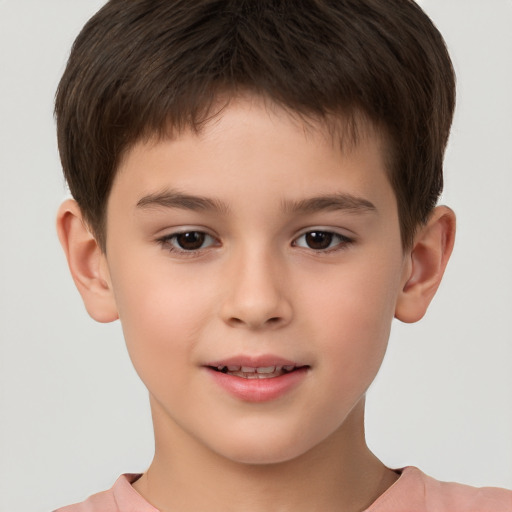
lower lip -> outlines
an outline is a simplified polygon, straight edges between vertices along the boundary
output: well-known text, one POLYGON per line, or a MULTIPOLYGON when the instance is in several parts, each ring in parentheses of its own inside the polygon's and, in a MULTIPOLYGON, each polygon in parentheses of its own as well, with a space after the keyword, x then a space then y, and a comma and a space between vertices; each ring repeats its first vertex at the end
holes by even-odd
POLYGON ((244 401, 251 402, 263 402, 275 400, 285 395, 290 392, 295 388, 305 379, 308 369, 304 367, 282 375, 277 377, 258 379, 248 379, 227 374, 207 368, 211 376, 218 385, 235 397, 244 401))

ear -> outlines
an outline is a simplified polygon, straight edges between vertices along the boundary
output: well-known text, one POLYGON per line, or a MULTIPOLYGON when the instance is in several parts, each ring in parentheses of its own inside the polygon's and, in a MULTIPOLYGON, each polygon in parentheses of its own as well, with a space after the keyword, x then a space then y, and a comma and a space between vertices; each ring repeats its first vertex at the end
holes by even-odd
POLYGON ((410 323, 420 320, 424 315, 439 286, 454 245, 456 221, 454 212, 449 207, 441 206, 434 209, 427 224, 420 229, 415 238, 412 250, 409 252, 404 270, 405 271, 403 288, 399 294, 395 311, 395 317, 403 322, 410 323))
POLYGON ((83 300, 89 315, 98 322, 110 322, 117 319, 118 315, 108 269, 106 257, 99 246, 83 219, 80 209, 76 201, 69 199, 60 206, 57 216, 57 230, 60 242, 64 250, 72 277, 83 300))

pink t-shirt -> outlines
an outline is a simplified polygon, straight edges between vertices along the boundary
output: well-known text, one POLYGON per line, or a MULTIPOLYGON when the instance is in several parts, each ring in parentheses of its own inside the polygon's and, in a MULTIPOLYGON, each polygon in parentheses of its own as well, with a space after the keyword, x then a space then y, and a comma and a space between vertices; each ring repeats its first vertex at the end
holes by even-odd
MULTIPOLYGON (((400 478, 364 512, 512 512, 512 491, 496 488, 477 488, 455 483, 440 482, 426 475, 414 467, 407 467, 401 471, 400 478)), ((158 512, 158 510, 148 503, 131 485, 139 476, 134 474, 125 474, 118 479, 110 490, 95 494, 82 503, 61 508, 53 512, 158 512)))

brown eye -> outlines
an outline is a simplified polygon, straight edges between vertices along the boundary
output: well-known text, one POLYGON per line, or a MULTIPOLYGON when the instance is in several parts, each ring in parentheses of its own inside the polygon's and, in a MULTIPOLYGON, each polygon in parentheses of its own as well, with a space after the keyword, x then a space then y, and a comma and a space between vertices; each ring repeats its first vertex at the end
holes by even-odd
POLYGON ((200 231, 188 231, 186 232, 178 233, 165 237, 161 241, 161 243, 173 251, 190 252, 204 249, 215 244, 215 240, 212 236, 200 231))
POLYGON ((205 233, 192 231, 194 232, 189 232, 181 233, 175 236, 176 243, 181 249, 190 251, 197 250, 201 248, 204 242, 206 237, 205 233))
POLYGON ((324 250, 330 247, 333 239, 333 233, 326 232, 320 231, 313 231, 305 234, 305 242, 308 247, 312 249, 319 250, 324 250))
POLYGON ((293 245, 304 248, 310 249, 314 251, 324 251, 341 249, 347 246, 353 242, 351 239, 338 233, 320 230, 312 230, 305 233, 299 237, 294 241, 293 245))

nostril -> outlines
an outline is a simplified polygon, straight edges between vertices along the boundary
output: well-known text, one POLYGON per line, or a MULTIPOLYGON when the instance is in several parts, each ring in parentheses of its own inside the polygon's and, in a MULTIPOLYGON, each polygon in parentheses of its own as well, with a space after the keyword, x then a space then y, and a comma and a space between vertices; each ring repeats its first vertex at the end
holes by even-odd
POLYGON ((278 325, 282 321, 282 317, 277 316, 271 317, 266 320, 262 322, 256 321, 251 321, 251 319, 244 320, 238 317, 231 317, 228 322, 233 326, 241 326, 246 325, 252 328, 267 326, 267 327, 272 326, 278 325))

